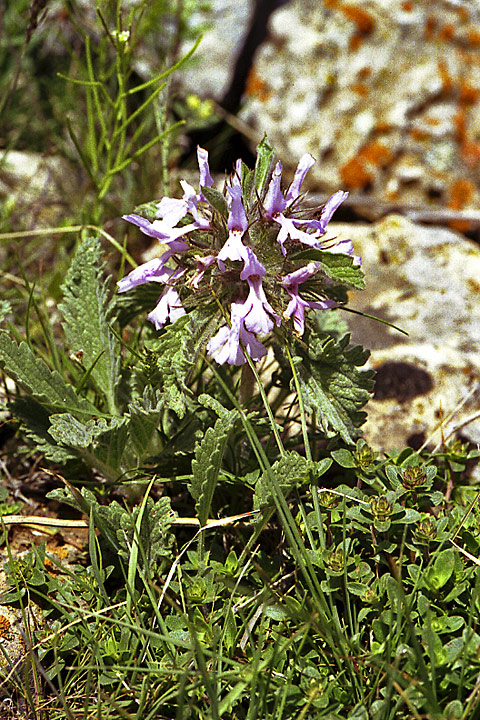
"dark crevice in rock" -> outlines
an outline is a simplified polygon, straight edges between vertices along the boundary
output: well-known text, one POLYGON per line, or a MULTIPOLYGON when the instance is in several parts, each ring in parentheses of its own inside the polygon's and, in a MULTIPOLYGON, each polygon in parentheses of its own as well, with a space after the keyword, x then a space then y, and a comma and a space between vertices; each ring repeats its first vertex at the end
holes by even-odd
POLYGON ((383 364, 376 369, 375 382, 374 399, 378 400, 395 399, 402 403, 412 399, 417 396, 425 394, 431 390, 434 384, 431 375, 426 371, 411 364, 406 362, 391 361, 383 364))
MULTIPOLYGON (((231 127, 226 120, 221 120, 208 127, 190 132, 187 138, 189 147, 182 159, 181 164, 187 166, 196 164, 196 149, 198 145, 209 151, 209 161, 210 169, 214 172, 231 172, 236 160, 240 158, 251 168, 255 163, 255 155, 252 151, 250 144, 243 135, 231 127)), ((235 115, 239 110, 246 87, 248 76, 252 67, 256 51, 268 36, 268 20, 273 11, 288 3, 288 0, 255 0, 248 29, 233 70, 230 83, 219 104, 228 114, 235 115)))

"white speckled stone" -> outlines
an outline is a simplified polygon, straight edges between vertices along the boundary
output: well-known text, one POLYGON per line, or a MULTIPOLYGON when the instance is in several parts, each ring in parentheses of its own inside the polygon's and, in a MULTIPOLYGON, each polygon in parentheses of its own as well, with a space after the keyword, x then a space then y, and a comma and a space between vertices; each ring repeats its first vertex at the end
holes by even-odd
MULTIPOLYGON (((412 365, 412 380, 416 369, 428 373, 433 387, 409 399, 402 398, 402 383, 392 397, 372 400, 367 407, 368 419, 364 427, 365 437, 374 447, 389 450, 403 447, 414 433, 431 439, 432 446, 442 439, 438 428, 442 415, 446 418, 472 390, 476 389, 466 403, 445 424, 443 429, 445 436, 480 410, 480 252, 478 245, 447 229, 419 226, 399 216, 392 215, 373 225, 329 225, 329 235, 352 238, 356 254, 361 255, 367 283, 366 290, 352 295, 349 306, 393 323, 409 333, 408 337, 383 324, 354 315, 347 316, 354 340, 371 349, 370 367, 378 369, 388 362, 405 363, 412 365)), ((461 435, 476 443, 480 441, 480 417, 460 428, 461 435)))

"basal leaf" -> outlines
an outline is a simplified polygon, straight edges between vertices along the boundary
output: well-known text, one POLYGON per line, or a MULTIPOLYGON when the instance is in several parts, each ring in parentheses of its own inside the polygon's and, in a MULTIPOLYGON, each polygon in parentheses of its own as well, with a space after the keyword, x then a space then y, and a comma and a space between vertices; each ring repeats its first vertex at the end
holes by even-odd
POLYGON ((30 397, 20 397, 11 406, 11 411, 13 415, 21 420, 27 437, 31 439, 35 444, 38 450, 48 459, 54 462, 63 463, 76 457, 75 453, 57 444, 49 433, 50 421, 50 415, 47 409, 30 397))
POLYGON ((362 371, 357 369, 366 362, 369 353, 360 346, 349 346, 350 335, 337 342, 331 337, 320 337, 312 334, 304 338, 307 347, 297 344, 298 357, 296 361, 296 371, 305 408, 308 413, 316 412, 317 422, 327 437, 341 436, 345 442, 353 444, 358 433, 357 429, 365 419, 365 413, 359 411, 369 399, 373 384, 371 371, 362 371))
POLYGON ((87 237, 80 243, 67 274, 62 290, 64 295, 63 300, 59 307, 64 319, 62 324, 70 350, 80 356, 82 364, 90 374, 98 389, 105 394, 110 412, 115 413, 116 405, 115 401, 116 389, 119 379, 119 345, 110 328, 112 321, 112 306, 108 297, 108 287, 103 276, 103 265, 101 261, 101 249, 99 239, 95 237, 87 237))
POLYGON ((77 395, 73 386, 67 383, 57 371, 52 371, 43 360, 36 357, 27 342, 16 343, 6 331, 0 331, 0 368, 10 377, 15 380, 24 391, 42 405, 48 407, 51 412, 70 412, 77 417, 88 417, 97 412, 96 408, 86 400, 77 395))
POLYGON ((199 521, 202 526, 206 524, 215 488, 221 468, 223 458, 229 437, 239 413, 235 410, 225 410, 212 427, 208 428, 201 442, 195 445, 195 458, 192 462, 192 481, 189 487, 190 493, 196 501, 196 508, 199 521))

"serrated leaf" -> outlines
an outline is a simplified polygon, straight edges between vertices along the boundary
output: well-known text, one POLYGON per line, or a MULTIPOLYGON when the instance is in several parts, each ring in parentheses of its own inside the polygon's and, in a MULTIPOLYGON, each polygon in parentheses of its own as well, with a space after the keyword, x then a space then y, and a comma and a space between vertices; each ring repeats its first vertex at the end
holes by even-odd
POLYGON ((96 413, 96 408, 86 400, 78 396, 72 386, 66 382, 57 371, 52 371, 42 359, 36 357, 27 342, 22 342, 18 345, 9 335, 6 331, 0 331, 0 367, 8 376, 15 380, 24 391, 42 405, 46 406, 53 411, 68 411, 79 417, 96 413))
POLYGON ((224 219, 228 219, 228 208, 227 204, 226 199, 222 193, 217 190, 213 188, 202 187, 201 186, 201 190, 203 194, 212 207, 219 212, 224 219))
POLYGON ((357 370, 366 362, 369 353, 360 346, 349 346, 350 335, 347 335, 338 342, 331 337, 323 338, 310 335, 306 340, 308 351, 298 345, 300 360, 296 365, 296 371, 305 408, 308 413, 316 412, 318 424, 327 437, 339 435, 347 443, 354 444, 359 427, 365 419, 365 413, 359 411, 370 398, 373 385, 372 378, 373 372, 357 370))
POLYGON ((71 351, 81 354, 82 364, 91 375, 98 389, 105 394, 110 412, 115 413, 115 402, 116 388, 119 381, 119 345, 110 328, 112 321, 112 307, 108 295, 108 285, 103 277, 103 265, 101 261, 101 249, 99 239, 95 237, 86 237, 79 245, 67 274, 65 282, 62 287, 64 301, 58 306, 64 318, 62 325, 71 351))
POLYGON ((75 453, 72 452, 67 449, 56 444, 49 432, 50 422, 50 415, 47 409, 30 397, 18 398, 11 406, 11 411, 14 416, 20 419, 23 425, 26 436, 34 442, 38 450, 48 459, 54 462, 63 463, 76 457, 75 453))
POLYGON ((255 487, 254 500, 254 508, 257 509, 273 504, 273 491, 271 479, 272 472, 281 490, 286 494, 292 489, 305 481, 308 475, 309 470, 314 468, 314 464, 306 460, 306 458, 293 451, 289 451, 273 464, 270 471, 262 473, 255 487))
POLYGON ((48 431, 57 443, 78 452, 77 455, 83 459, 86 464, 99 470, 110 480, 116 480, 122 471, 121 461, 125 448, 128 431, 126 419, 113 418, 108 422, 103 418, 90 420, 86 423, 81 423, 69 413, 63 413, 50 416, 51 426, 48 431))
POLYGON ((164 406, 174 411, 181 418, 185 415, 187 400, 192 394, 186 383, 188 376, 196 362, 204 331, 210 320, 211 313, 206 313, 193 311, 178 319, 173 325, 169 325, 155 341, 150 344, 150 348, 157 356, 157 373, 156 378, 152 383, 155 387, 162 391, 164 406))
POLYGON ((351 256, 341 253, 331 253, 321 250, 312 248, 296 254, 296 259, 315 260, 319 265, 319 269, 332 279, 350 287, 361 289, 365 289, 365 282, 363 270, 360 266, 355 264, 351 256))
POLYGON ((207 429, 203 438, 195 447, 195 458, 192 462, 192 481, 188 488, 194 499, 198 518, 201 526, 205 525, 208 518, 213 495, 220 471, 229 436, 235 423, 239 416, 236 410, 225 410, 225 414, 218 418, 213 427, 207 429))

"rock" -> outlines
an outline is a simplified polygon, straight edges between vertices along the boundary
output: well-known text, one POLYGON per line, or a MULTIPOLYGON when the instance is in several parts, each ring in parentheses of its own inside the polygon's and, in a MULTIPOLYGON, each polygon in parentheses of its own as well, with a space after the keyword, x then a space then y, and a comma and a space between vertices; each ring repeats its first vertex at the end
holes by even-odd
POLYGON ((4 201, 5 212, 13 212, 14 216, 21 215, 21 228, 33 227, 53 226, 65 216, 65 198, 79 191, 82 181, 82 172, 75 173, 67 161, 60 157, 50 157, 37 153, 10 150, 0 154, 0 196, 4 201))
POLYGON ((427 440, 432 447, 442 440, 440 424, 446 437, 457 433, 474 443, 480 443, 480 417, 474 417, 479 412, 480 396, 480 250, 476 244, 445 228, 419 226, 402 217, 392 215, 372 225, 329 223, 329 236, 351 237, 356 253, 361 256, 367 284, 366 290, 352 294, 349 306, 398 326, 408 333, 408 337, 387 325, 356 315, 348 315, 353 340, 372 350, 369 366, 377 371, 375 396, 367 406, 368 419, 364 427, 365 438, 373 447, 387 451, 410 444, 417 448, 427 440))
POLYGON ((311 173, 320 189, 327 193, 341 188, 364 197, 369 195, 382 202, 459 209, 478 206, 480 173, 480 35, 478 28, 479 6, 464 2, 416 0, 329 0, 319 3, 314 0, 293 0, 273 14, 270 21, 271 38, 258 52, 246 104, 240 116, 261 135, 265 131, 281 157, 294 166, 303 152, 311 152, 319 161, 311 173))

